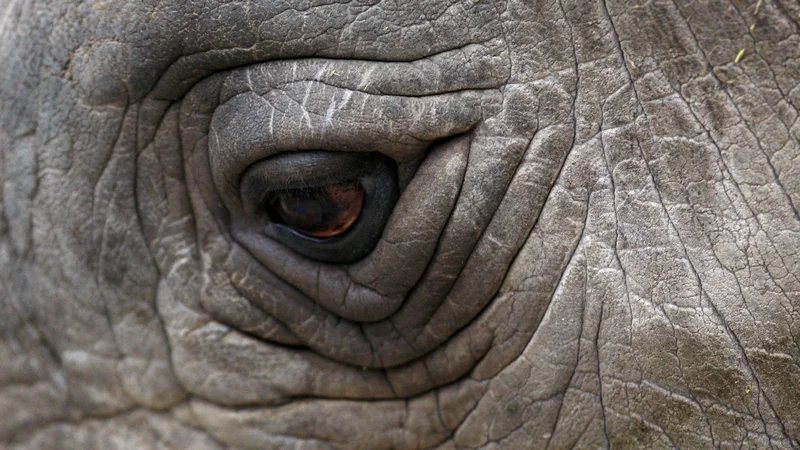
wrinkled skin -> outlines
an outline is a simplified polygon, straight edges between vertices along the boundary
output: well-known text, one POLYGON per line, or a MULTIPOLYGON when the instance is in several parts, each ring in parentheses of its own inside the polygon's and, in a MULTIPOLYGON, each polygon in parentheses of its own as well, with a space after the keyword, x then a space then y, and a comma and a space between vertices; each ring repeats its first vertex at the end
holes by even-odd
POLYGON ((738 1, 428 0, 423 2, 355 1, 0 1, 0 412, 0 443, 11 448, 413 448, 678 447, 797 448, 800 444, 800 6, 795 0, 738 1), (239 195, 243 170, 272 155, 313 149, 382 153, 398 163, 402 193, 370 254, 349 264, 321 263, 253 230, 239 195))

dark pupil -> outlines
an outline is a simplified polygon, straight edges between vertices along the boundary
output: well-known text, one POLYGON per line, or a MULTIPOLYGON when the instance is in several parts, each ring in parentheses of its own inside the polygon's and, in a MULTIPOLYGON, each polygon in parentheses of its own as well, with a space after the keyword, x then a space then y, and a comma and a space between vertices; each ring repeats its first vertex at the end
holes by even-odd
POLYGON ((353 180, 309 189, 283 191, 272 197, 269 203, 270 212, 273 218, 304 234, 315 237, 331 237, 345 232, 358 218, 361 210, 364 196, 364 189, 358 181, 353 180))

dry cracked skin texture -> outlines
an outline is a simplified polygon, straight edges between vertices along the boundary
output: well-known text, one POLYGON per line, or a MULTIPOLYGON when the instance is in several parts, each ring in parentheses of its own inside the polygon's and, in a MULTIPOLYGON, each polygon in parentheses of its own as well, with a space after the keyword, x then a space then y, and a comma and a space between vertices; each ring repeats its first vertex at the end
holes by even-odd
POLYGON ((796 0, 706 1, 485 0, 77 1, 0 0, 0 445, 10 448, 714 448, 797 448, 800 444, 800 7, 796 0), (371 253, 350 264, 320 263, 253 229, 239 191, 243 170, 273 155, 314 149, 382 153, 408 169, 401 194, 371 253))

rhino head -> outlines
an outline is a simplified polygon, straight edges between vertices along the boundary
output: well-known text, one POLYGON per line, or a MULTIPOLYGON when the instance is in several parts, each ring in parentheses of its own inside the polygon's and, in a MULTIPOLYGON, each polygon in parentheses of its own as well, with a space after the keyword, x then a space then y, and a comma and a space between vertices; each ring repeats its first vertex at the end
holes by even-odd
POLYGON ((794 0, 678 2, 470 0, 386 1, 0 1, 0 342, 0 441, 12 448, 397 448, 798 447, 800 435, 800 8, 794 0))

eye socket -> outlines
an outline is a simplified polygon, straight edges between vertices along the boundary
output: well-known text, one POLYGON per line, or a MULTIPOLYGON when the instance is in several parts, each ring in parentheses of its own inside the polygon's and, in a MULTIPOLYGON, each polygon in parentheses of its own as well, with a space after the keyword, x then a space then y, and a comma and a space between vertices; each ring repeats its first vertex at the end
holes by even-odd
POLYGON ((271 196, 267 209, 271 219, 278 223, 282 223, 295 230, 305 235, 318 238, 327 238, 337 236, 347 231, 359 217, 361 212, 364 198, 364 188, 356 179, 309 189, 296 189, 279 192, 271 196))
POLYGON ((322 262, 341 264, 355 262, 370 253, 377 243, 399 196, 397 164, 390 158, 377 152, 341 152, 313 150, 282 153, 255 163, 242 174, 239 187, 243 209, 241 215, 235 215, 234 234, 242 242, 257 246, 260 239, 267 238, 279 242, 306 257, 322 262))

